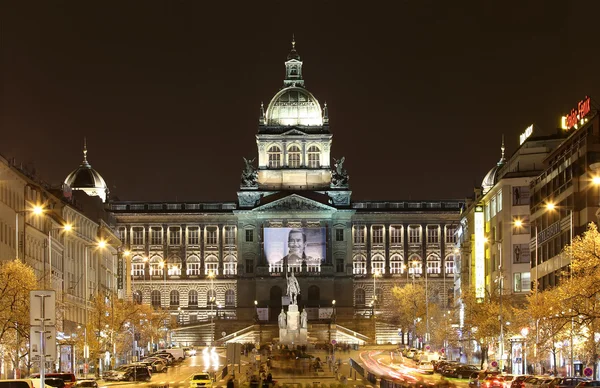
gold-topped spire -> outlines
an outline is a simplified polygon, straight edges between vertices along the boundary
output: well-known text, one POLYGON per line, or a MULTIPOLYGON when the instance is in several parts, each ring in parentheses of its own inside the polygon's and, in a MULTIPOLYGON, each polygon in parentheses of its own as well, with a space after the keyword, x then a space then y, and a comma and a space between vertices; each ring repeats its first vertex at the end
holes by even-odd
POLYGON ((87 140, 85 136, 84 139, 84 145, 83 150, 84 158, 83 163, 88 163, 87 158, 87 140))
POLYGON ((293 32, 292 37, 292 42, 291 40, 292 46, 292 50, 295 50, 295 43, 296 45, 295 39, 295 35, 293 32))
POLYGON ((505 157, 505 149, 504 134, 502 134, 501 153, 501 157, 497 164, 498 166, 502 165, 506 162, 505 157))

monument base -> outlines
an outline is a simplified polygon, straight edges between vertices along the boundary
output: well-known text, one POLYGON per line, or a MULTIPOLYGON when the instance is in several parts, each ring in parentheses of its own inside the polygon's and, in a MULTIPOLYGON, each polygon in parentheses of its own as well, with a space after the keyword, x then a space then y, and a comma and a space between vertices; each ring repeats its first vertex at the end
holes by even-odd
POLYGON ((279 342, 286 345, 290 346, 297 345, 308 345, 308 340, 307 329, 303 328, 294 330, 286 329, 279 329, 279 342))

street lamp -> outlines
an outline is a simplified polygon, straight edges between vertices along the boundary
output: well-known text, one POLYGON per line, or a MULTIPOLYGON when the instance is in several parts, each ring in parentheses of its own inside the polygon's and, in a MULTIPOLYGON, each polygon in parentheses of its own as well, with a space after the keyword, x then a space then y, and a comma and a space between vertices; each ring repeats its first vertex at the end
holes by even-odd
POLYGON ((214 284, 213 279, 214 281, 215 274, 211 269, 208 273, 208 276, 210 280, 210 290, 211 290, 209 299, 210 307, 210 313, 211 333, 211 337, 210 346, 212 347, 214 340, 214 334, 215 330, 213 320, 213 305, 216 298, 215 299, 214 292, 214 284))
POLYGON ((374 309, 373 314, 375 317, 375 307, 377 302, 376 283, 376 278, 380 276, 381 276, 381 271, 378 269, 376 269, 373 273, 373 303, 374 309))
POLYGON ((336 300, 334 300, 336 299, 332 300, 333 312, 333 321, 335 324, 336 320, 336 310, 335 306, 336 304, 336 300))

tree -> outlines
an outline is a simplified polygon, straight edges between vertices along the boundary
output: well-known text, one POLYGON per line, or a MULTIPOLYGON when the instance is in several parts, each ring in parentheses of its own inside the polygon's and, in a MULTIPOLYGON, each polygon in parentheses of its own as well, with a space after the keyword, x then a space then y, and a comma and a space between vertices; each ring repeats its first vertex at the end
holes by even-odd
POLYGON ((29 335, 29 331, 30 291, 36 289, 38 283, 32 268, 18 260, 14 260, 0 263, 0 348, 6 361, 16 364, 17 346, 22 349, 27 342, 29 335))
POLYGON ((425 291, 424 285, 420 284, 411 284, 409 283, 402 287, 395 286, 392 290, 395 322, 407 332, 411 332, 413 340, 418 336, 425 334, 425 327, 424 323, 426 318, 425 291))

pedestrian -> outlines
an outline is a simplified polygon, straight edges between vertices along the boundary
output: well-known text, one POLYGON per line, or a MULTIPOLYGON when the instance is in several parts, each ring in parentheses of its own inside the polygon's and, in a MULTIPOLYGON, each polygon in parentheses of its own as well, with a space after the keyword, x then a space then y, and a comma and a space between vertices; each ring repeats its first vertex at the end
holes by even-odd
POLYGON ((234 383, 233 377, 230 377, 228 381, 227 380, 226 388, 234 388, 235 384, 234 383))

